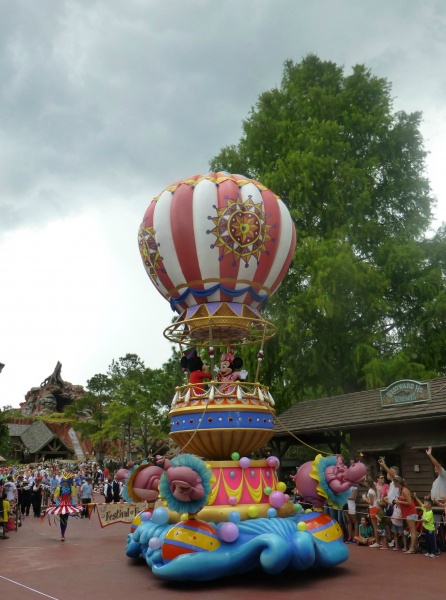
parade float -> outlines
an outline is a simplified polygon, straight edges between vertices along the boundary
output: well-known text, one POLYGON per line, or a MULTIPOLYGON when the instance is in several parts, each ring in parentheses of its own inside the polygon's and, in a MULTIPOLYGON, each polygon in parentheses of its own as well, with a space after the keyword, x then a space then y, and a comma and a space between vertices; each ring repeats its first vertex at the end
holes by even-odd
POLYGON ((179 345, 182 352, 181 364, 189 381, 175 391, 170 412, 170 435, 181 450, 175 457, 160 458, 157 464, 142 463, 125 474, 125 499, 134 502, 146 500, 149 508, 136 518, 127 540, 126 555, 132 558, 143 557, 156 577, 168 580, 210 580, 259 568, 273 574, 289 569, 299 571, 314 567, 331 567, 341 563, 349 557, 340 526, 319 508, 326 502, 335 507, 345 505, 351 484, 366 475, 361 466, 350 472, 338 457, 317 457, 305 474, 303 488, 310 479, 309 494, 318 499, 315 510, 305 511, 286 494, 286 484, 278 479, 279 458, 272 456, 258 461, 250 456, 264 447, 274 435, 274 400, 272 391, 258 381, 265 344, 275 333, 275 326, 262 318, 261 311, 284 277, 291 262, 296 242, 295 228, 285 203, 262 184, 242 176, 220 172, 194 176, 171 185, 153 199, 145 213, 139 232, 140 253, 147 273, 156 288, 169 302, 177 317, 165 330, 165 337, 179 345), (257 371, 251 381, 237 352, 242 345, 257 345, 257 371))

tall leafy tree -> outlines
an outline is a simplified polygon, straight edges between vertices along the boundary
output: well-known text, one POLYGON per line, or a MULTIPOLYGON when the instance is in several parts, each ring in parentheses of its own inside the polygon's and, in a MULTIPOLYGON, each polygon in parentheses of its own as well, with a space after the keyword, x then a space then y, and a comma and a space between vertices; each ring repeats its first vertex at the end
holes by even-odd
POLYGON ((87 382, 86 393, 65 409, 65 417, 74 419, 76 429, 93 441, 96 450, 102 450, 111 445, 120 438, 127 451, 130 445, 137 448, 147 457, 156 451, 169 434, 169 424, 168 413, 176 386, 182 382, 183 374, 179 365, 179 356, 174 352, 168 362, 160 369, 149 369, 136 354, 128 354, 112 362, 106 374, 97 374, 87 382))
POLYGON ((109 434, 117 436, 120 432, 136 446, 140 448, 145 457, 152 454, 169 433, 168 413, 176 385, 180 383, 182 374, 176 354, 160 369, 147 369, 140 358, 132 354, 127 355, 112 363, 108 373, 113 389, 113 399, 109 406, 106 424, 106 429, 109 434))
POLYGON ((104 451, 104 442, 106 438, 105 431, 105 424, 107 419, 108 407, 113 397, 113 388, 112 383, 108 376, 103 374, 97 374, 87 381, 86 389, 86 393, 78 398, 73 404, 66 407, 64 413, 65 417, 76 419, 76 428, 84 437, 88 437, 93 443, 95 448, 99 451, 104 451))
MULTIPOLYGON (((434 200, 425 173, 425 150, 419 129, 421 113, 393 112, 390 83, 375 76, 364 65, 356 65, 349 74, 335 64, 310 55, 299 63, 285 62, 281 87, 262 93, 243 125, 243 134, 238 144, 224 148, 211 162, 211 169, 243 173, 266 184, 287 203, 296 224, 297 247, 292 265, 282 285, 266 309, 266 315, 278 325, 279 335, 266 348, 263 375, 272 386, 280 410, 300 399, 349 392, 388 384, 401 377, 425 378, 446 372, 446 329, 445 278, 446 237, 444 228, 429 238, 434 200)), ((253 351, 246 350, 246 362, 255 368, 253 351)))
POLYGON ((7 455, 9 451, 9 433, 6 422, 7 414, 6 408, 4 411, 0 410, 0 454, 7 455))

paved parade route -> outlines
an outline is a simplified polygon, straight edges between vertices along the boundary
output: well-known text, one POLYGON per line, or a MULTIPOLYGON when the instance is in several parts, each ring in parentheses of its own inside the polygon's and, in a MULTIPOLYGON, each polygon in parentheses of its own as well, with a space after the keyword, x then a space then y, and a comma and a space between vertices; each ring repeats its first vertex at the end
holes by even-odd
POLYGON ((125 556, 126 535, 130 527, 123 524, 100 528, 97 516, 93 513, 91 522, 85 519, 70 519, 65 543, 60 542, 58 525, 28 517, 18 532, 9 532, 10 540, 0 540, 0 598, 7 600, 128 600, 209 598, 219 600, 264 598, 270 600, 281 599, 342 600, 350 598, 374 600, 378 597, 432 600, 442 598, 444 591, 445 554, 434 560, 418 555, 407 556, 403 553, 350 546, 351 556, 347 562, 333 570, 316 573, 312 571, 273 576, 258 572, 212 582, 179 584, 165 583, 155 579, 147 565, 142 561, 132 561, 125 556))

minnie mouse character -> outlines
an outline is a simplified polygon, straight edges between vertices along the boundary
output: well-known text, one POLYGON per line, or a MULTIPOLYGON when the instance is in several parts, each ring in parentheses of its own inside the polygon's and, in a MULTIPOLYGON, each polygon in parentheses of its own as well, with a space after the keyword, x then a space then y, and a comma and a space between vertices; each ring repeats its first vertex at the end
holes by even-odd
MULTIPOLYGON (((202 360, 198 355, 196 349, 193 348, 187 351, 186 351, 180 362, 183 371, 189 371, 190 374, 189 379, 189 383, 194 384, 201 384, 204 379, 212 379, 212 375, 204 369, 208 368, 203 364, 202 360)), ((202 395, 205 391, 203 385, 194 385, 193 389, 194 395, 202 395)))
MULTIPOLYGON (((216 380, 224 382, 233 382, 244 378, 241 372, 235 370, 241 368, 243 364, 243 360, 239 357, 234 357, 234 352, 232 348, 228 348, 226 353, 222 354, 220 366, 216 380)), ((229 395, 234 392, 236 386, 228 384, 224 384, 219 387, 219 391, 229 395)))

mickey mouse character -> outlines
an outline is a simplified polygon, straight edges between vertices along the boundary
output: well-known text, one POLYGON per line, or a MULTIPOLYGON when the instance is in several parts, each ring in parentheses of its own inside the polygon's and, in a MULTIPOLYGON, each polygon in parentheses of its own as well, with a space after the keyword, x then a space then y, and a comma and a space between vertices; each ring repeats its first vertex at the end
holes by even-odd
MULTIPOLYGON (((212 379, 212 375, 206 371, 207 366, 203 364, 202 360, 198 355, 196 349, 192 348, 185 352, 180 362, 183 371, 189 371, 190 374, 189 379, 189 383, 194 384, 201 384, 204 379, 212 379)), ((192 389, 195 395, 202 395, 205 390, 203 385, 194 385, 192 389)))
MULTIPOLYGON (((216 380, 224 382, 232 382, 237 381, 243 378, 241 372, 235 370, 241 368, 243 364, 243 360, 239 357, 234 357, 234 352, 232 348, 228 348, 226 353, 222 354, 220 366, 216 380)), ((237 386, 231 385, 229 383, 224 383, 219 387, 219 391, 227 394, 232 394, 237 386)))

